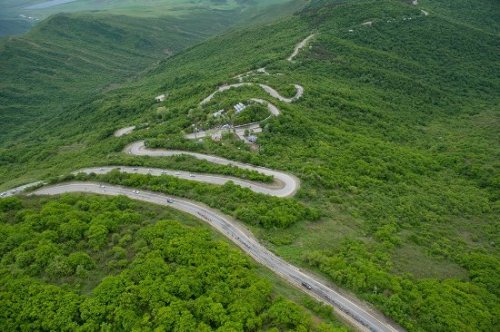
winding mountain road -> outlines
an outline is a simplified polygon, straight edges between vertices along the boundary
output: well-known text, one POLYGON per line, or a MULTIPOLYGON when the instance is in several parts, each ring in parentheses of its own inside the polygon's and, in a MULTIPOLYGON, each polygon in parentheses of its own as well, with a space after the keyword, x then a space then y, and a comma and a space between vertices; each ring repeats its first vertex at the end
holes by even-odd
MULTIPOLYGON (((238 75, 232 78, 238 79, 239 83, 222 85, 214 92, 201 101, 198 105, 202 106, 208 103, 219 93, 235 88, 239 88, 245 86, 252 86, 257 85, 272 97, 286 103, 292 103, 300 99, 304 93, 304 87, 298 84, 294 84, 297 93, 292 98, 283 97, 278 91, 266 84, 244 82, 245 78, 254 73, 264 74, 268 76, 270 75, 264 67, 238 75)), ((192 133, 184 136, 188 139, 194 139, 203 138, 215 134, 221 134, 225 132, 231 132, 233 128, 222 129, 220 128, 213 128, 208 130, 192 133)), ((247 143, 252 143, 245 135, 245 130, 251 127, 254 133, 262 132, 262 128, 256 123, 252 123, 250 124, 243 125, 238 128, 234 127, 234 131, 238 137, 247 143)), ((291 56, 287 59, 290 63, 296 55, 301 51, 316 34, 312 34, 297 44, 291 56)), ((264 100, 256 98, 252 98, 251 100, 262 104, 267 104, 270 113, 275 116, 279 116, 281 112, 276 106, 264 100)))
POLYGON ((200 105, 204 105, 211 101, 217 94, 228 90, 234 88, 239 88, 245 86, 251 86, 256 85, 262 88, 266 92, 273 97, 283 102, 287 103, 291 103, 301 98, 304 92, 304 88, 300 85, 294 84, 296 90, 296 94, 291 98, 284 97, 277 91, 273 88, 265 84, 259 84, 251 83, 245 82, 247 83, 237 83, 228 85, 224 85, 220 86, 217 90, 208 96, 200 102, 200 105))
MULTIPOLYGON (((220 232, 237 245, 255 260, 314 298, 334 307, 343 318, 359 330, 364 331, 396 332, 404 330, 369 308, 369 306, 335 290, 324 281, 317 277, 307 273, 285 261, 268 250, 255 239, 251 232, 234 219, 201 203, 179 198, 174 198, 161 194, 148 191, 140 192, 132 188, 95 183, 73 182, 44 187, 33 192, 34 195, 55 195, 80 192, 115 196, 124 195, 132 199, 170 207, 192 215, 202 220, 220 232)), ((150 174, 154 176, 169 175, 185 179, 221 185, 230 181, 259 193, 280 197, 289 197, 294 195, 301 185, 299 179, 292 175, 287 173, 231 160, 215 156, 185 151, 158 149, 148 149, 143 140, 129 145, 124 149, 124 153, 137 156, 164 157, 183 155, 188 155, 200 160, 222 165, 227 165, 258 172, 267 175, 273 176, 275 182, 271 184, 264 184, 228 176, 202 174, 153 168, 122 166, 115 166, 88 168, 76 172, 104 174, 118 168, 121 172, 141 174, 150 174)), ((294 98, 285 98, 268 86, 260 84, 263 89, 274 97, 285 102, 291 102, 301 97, 303 93, 303 88, 296 84, 297 94, 294 98)), ((39 181, 0 193, 1 198, 17 194, 29 187, 46 184, 39 181)), ((297 45, 292 56, 287 60, 292 60, 314 35, 313 34, 297 45)), ((132 131, 131 127, 116 131, 115 136, 119 137, 132 131)), ((231 86, 222 87, 204 100, 210 101, 216 93, 231 88, 231 86)), ((269 111, 274 115, 278 115, 280 111, 277 109, 269 111)), ((241 83, 233 86, 249 85, 247 83, 241 83)))
POLYGON ((267 106, 270 113, 274 116, 278 116, 281 114, 281 110, 277 107, 271 103, 267 101, 261 99, 255 98, 250 99, 253 101, 267 106))
MULTIPOLYGON (((215 156, 197 153, 176 150, 150 149, 146 147, 144 141, 139 141, 127 146, 124 151, 129 154, 140 156, 162 157, 186 155, 213 163, 223 165, 234 166, 240 168, 258 172, 262 174, 272 176, 275 180, 277 184, 273 186, 244 180, 231 177, 211 175, 197 175, 199 181, 203 181, 203 179, 207 179, 209 183, 222 184, 231 181, 238 183, 245 187, 249 188, 254 191, 280 197, 286 197, 293 196, 300 186, 300 180, 296 177, 287 173, 231 160, 215 156)), ((171 171, 163 170, 175 176, 182 177, 182 172, 171 171)), ((189 180, 196 180, 196 175, 193 179, 188 173, 189 180)), ((139 167, 136 171, 132 172, 139 172, 139 167)))
MULTIPOLYGON (((242 187, 247 188, 257 193, 265 194, 278 197, 289 197, 294 195, 300 183, 298 179, 291 175, 285 173, 275 172, 280 174, 274 177, 274 182, 268 184, 241 179, 236 177, 220 175, 205 174, 181 171, 153 168, 126 166, 109 166, 105 167, 88 168, 77 171, 73 173, 98 174, 106 174, 114 170, 118 170, 123 173, 134 174, 139 174, 156 176, 167 175, 186 180, 221 185, 231 182, 242 187)), ((260 173, 264 173, 265 170, 259 170, 260 173)), ((270 172, 266 175, 271 175, 270 172)))
POLYGON ((123 128, 118 130, 114 132, 114 136, 117 137, 121 137, 129 134, 135 130, 136 128, 136 126, 131 126, 129 127, 123 128))

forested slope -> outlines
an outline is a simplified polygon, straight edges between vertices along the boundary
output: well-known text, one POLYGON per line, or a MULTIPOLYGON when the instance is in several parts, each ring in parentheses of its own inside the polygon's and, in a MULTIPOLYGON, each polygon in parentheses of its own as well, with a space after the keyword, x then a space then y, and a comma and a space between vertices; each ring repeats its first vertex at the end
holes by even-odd
MULTIPOLYGON (((185 215, 133 202, 124 197, 106 198, 91 196, 68 195, 55 199, 0 199, 0 281, 0 303, 3 309, 0 314, 0 329, 9 331, 22 330, 128 330, 211 331, 215 330, 324 331, 345 331, 328 322, 333 317, 326 315, 326 320, 313 315, 303 307, 282 297, 247 258, 185 215)), ((311 309, 315 306, 313 302, 308 302, 311 309)), ((316 310, 322 310, 318 304, 316 310)))
POLYGON ((494 0, 484 0, 480 1, 460 0, 455 1, 439 0, 419 0, 418 3, 423 7, 430 10, 441 18, 461 25, 465 25, 471 28, 499 36, 500 32, 500 23, 498 19, 498 3, 494 0))
POLYGON ((57 14, 40 23, 25 35, 7 38, 0 46, 0 69, 2 76, 0 83, 0 136, 2 143, 15 141, 38 126, 64 113, 73 113, 78 106, 87 102, 88 98, 119 86, 129 79, 139 76, 143 70, 155 65, 159 61, 224 30, 237 23, 252 23, 252 16, 261 13, 257 9, 247 12, 239 9, 217 10, 202 7, 182 14, 170 15, 167 10, 164 15, 160 10, 155 16, 144 17, 131 15, 115 15, 112 11, 57 14))

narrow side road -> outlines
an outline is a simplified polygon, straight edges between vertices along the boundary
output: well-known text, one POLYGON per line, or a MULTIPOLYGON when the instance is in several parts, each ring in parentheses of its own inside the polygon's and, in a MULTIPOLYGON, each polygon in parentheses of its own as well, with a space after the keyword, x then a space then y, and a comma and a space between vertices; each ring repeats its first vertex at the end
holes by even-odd
POLYGON ((283 102, 287 103, 291 103, 301 98, 304 92, 304 88, 300 85, 294 84, 296 91, 296 95, 291 98, 284 97, 278 92, 273 88, 269 86, 264 84, 244 83, 235 83, 237 84, 225 85, 221 86, 214 92, 201 101, 199 105, 204 105, 211 101, 218 93, 223 92, 229 90, 233 88, 239 88, 244 86, 248 86, 257 85, 259 86, 266 92, 271 96, 283 102))
POLYGON ((304 40, 297 44, 293 52, 287 59, 287 61, 292 62, 295 57, 299 54, 300 50, 306 46, 313 37, 315 37, 315 34, 311 34, 306 38, 304 40))
POLYGON ((140 141, 131 144, 124 149, 125 153, 138 156, 165 157, 183 155, 188 155, 201 160, 205 160, 216 164, 233 166, 249 170, 256 171, 263 174, 273 176, 274 179, 283 184, 281 188, 273 191, 272 193, 268 191, 267 193, 279 197, 284 197, 293 196, 300 187, 300 180, 293 175, 283 172, 230 160, 216 156, 184 151, 159 149, 150 149, 145 146, 144 141, 140 141))
POLYGON ((123 128, 118 130, 114 132, 114 136, 117 137, 121 137, 129 134, 135 130, 136 128, 136 126, 131 126, 129 127, 123 128))

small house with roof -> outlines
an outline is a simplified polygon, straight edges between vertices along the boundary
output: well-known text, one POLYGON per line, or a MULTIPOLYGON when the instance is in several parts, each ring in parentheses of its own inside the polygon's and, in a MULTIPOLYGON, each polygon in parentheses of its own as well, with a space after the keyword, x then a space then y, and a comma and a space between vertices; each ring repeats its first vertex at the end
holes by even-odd
POLYGON ((160 95, 155 98, 156 102, 162 102, 166 100, 166 96, 167 95, 164 94, 160 95))

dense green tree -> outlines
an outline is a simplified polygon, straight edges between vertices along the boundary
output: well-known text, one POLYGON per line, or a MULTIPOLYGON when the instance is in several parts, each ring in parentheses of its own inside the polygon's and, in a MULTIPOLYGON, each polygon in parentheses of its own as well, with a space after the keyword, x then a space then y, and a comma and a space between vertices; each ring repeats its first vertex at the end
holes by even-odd
POLYGON ((199 331, 259 331, 275 325, 279 330, 315 331, 317 327, 304 309, 296 304, 277 297, 270 282, 259 276, 249 259, 226 243, 215 239, 210 232, 199 227, 187 226, 172 220, 151 220, 152 216, 162 212, 132 201, 124 197, 107 198, 94 196, 66 195, 52 200, 36 199, 16 199, 16 206, 21 213, 3 218, 0 227, 4 232, 0 233, 11 250, 2 252, 0 263, 0 308, 0 330, 81 331, 129 331, 134 330, 199 331), (77 232, 73 234, 68 228, 76 224, 77 232), (121 245, 116 245, 112 238, 120 238, 121 245), (76 242, 84 235, 88 241, 76 242), (31 223, 38 218, 42 223, 31 223))

